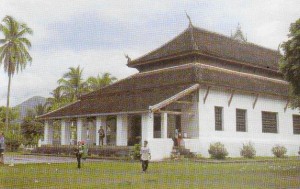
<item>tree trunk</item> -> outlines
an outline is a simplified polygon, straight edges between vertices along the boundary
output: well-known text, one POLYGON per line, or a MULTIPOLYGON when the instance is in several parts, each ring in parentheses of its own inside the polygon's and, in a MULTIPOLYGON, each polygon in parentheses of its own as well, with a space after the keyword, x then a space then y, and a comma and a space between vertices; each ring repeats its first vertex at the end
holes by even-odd
POLYGON ((8 84, 7 99, 6 114, 5 124, 5 128, 6 132, 8 131, 9 121, 9 108, 10 96, 11 80, 11 74, 8 74, 9 78, 8 84))

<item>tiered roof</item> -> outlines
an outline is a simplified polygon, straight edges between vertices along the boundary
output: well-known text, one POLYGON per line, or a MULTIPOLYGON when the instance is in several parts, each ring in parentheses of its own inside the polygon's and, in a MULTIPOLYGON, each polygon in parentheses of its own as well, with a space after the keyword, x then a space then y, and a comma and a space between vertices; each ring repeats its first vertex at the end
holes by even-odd
MULTIPOLYGON (((235 71, 210 65, 206 65, 196 61, 196 62, 149 71, 140 72, 101 89, 82 96, 79 101, 57 110, 41 116, 40 119, 53 119, 67 117, 91 116, 123 113, 146 112, 151 110, 151 107, 167 99, 196 85, 202 87, 213 86, 242 92, 278 96, 286 98, 288 95, 288 83, 280 79, 270 78, 263 76, 235 71)), ((163 63, 163 59, 171 59, 175 57, 182 56, 198 55, 203 56, 210 56, 224 60, 237 61, 250 66, 263 68, 276 72, 278 71, 278 61, 281 55, 276 51, 272 50, 249 43, 238 41, 226 36, 195 27, 190 23, 189 28, 169 42, 157 49, 139 58, 128 63, 128 67, 136 67, 140 65, 146 64, 150 66, 154 63, 163 63)))
POLYGON ((251 93, 265 94, 286 97, 288 93, 288 83, 282 80, 272 79, 260 76, 238 72, 197 63, 193 63, 184 65, 152 71, 139 73, 99 90, 85 95, 77 102, 58 110, 39 117, 45 119, 51 119, 61 117, 83 116, 87 115, 91 116, 96 115, 112 113, 133 112, 149 111, 149 107, 157 104, 196 84, 200 84, 200 87, 212 86, 251 93))
POLYGON ((230 61, 234 61, 243 63, 247 64, 251 66, 257 66, 263 68, 267 68, 271 70, 278 71, 278 62, 281 54, 277 51, 262 47, 251 43, 239 41, 227 36, 213 32, 208 31, 204 29, 196 27, 190 24, 189 28, 173 39, 157 49, 137 59, 130 61, 128 64, 129 67, 136 67, 145 64, 149 64, 170 58, 169 59, 181 56, 188 56, 192 54, 197 55, 208 56, 212 56, 216 58, 225 59, 230 61))

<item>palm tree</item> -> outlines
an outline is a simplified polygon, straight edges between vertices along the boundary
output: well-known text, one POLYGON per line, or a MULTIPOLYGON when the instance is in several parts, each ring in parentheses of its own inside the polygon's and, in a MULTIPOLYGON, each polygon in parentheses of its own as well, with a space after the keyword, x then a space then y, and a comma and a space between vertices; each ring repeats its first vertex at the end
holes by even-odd
POLYGON ((4 71, 8 73, 8 77, 9 79, 8 83, 7 102, 6 118, 5 122, 6 130, 8 130, 9 118, 9 109, 11 81, 12 77, 16 72, 21 71, 25 68, 28 62, 32 62, 32 58, 27 50, 31 47, 31 43, 26 37, 27 33, 31 35, 34 32, 24 23, 20 23, 16 21, 13 17, 9 16, 5 16, 3 20, 2 19, 3 24, 0 24, 0 32, 3 33, 4 38, 0 40, 0 65, 3 64, 4 66, 4 71))
POLYGON ((87 91, 86 83, 83 80, 83 69, 80 69, 80 66, 76 67, 78 68, 71 67, 69 68, 69 72, 65 73, 62 78, 58 80, 59 85, 61 91, 62 89, 63 93, 63 96, 65 96, 73 101, 77 100, 81 95, 82 94, 87 91))
POLYGON ((73 101, 63 94, 63 92, 61 86, 59 86, 51 92, 52 97, 47 98, 46 105, 47 112, 55 110, 63 106, 72 102, 73 101))
POLYGON ((46 108, 48 108, 46 102, 45 104, 41 104, 41 103, 37 105, 34 107, 34 114, 37 116, 43 115, 43 114, 47 113, 48 109, 46 108))
POLYGON ((87 79, 87 83, 90 91, 94 91, 109 85, 116 81, 117 79, 117 78, 113 76, 112 77, 110 73, 105 73, 100 76, 98 73, 97 77, 90 77, 87 79))
POLYGON ((53 96, 48 98, 47 99, 46 104, 50 106, 51 106, 56 103, 60 102, 63 98, 62 91, 60 86, 57 87, 57 88, 53 90, 50 94, 53 96))

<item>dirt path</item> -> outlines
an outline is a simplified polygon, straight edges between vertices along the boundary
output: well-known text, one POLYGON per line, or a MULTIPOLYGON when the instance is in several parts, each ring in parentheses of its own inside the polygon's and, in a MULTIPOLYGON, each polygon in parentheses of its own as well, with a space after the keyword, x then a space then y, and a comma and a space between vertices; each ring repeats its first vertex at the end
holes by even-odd
MULTIPOLYGON (((11 164, 11 163, 15 164, 19 164, 36 163, 67 163, 76 162, 76 158, 66 157, 45 156, 26 155, 12 155, 8 154, 7 156, 6 154, 4 158, 5 164, 11 164)), ((104 160, 88 159, 84 161, 91 162, 95 162, 106 161, 104 160)))

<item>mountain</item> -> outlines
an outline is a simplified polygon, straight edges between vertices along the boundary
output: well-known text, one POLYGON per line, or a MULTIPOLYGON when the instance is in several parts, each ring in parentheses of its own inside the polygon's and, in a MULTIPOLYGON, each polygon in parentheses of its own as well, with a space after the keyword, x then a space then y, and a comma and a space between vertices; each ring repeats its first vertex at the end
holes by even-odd
POLYGON ((13 108, 18 108, 20 112, 18 120, 15 121, 17 122, 21 122, 21 121, 26 115, 28 110, 33 109, 38 105, 41 104, 43 104, 43 106, 46 102, 46 98, 39 96, 36 96, 32 97, 18 105, 13 108))

